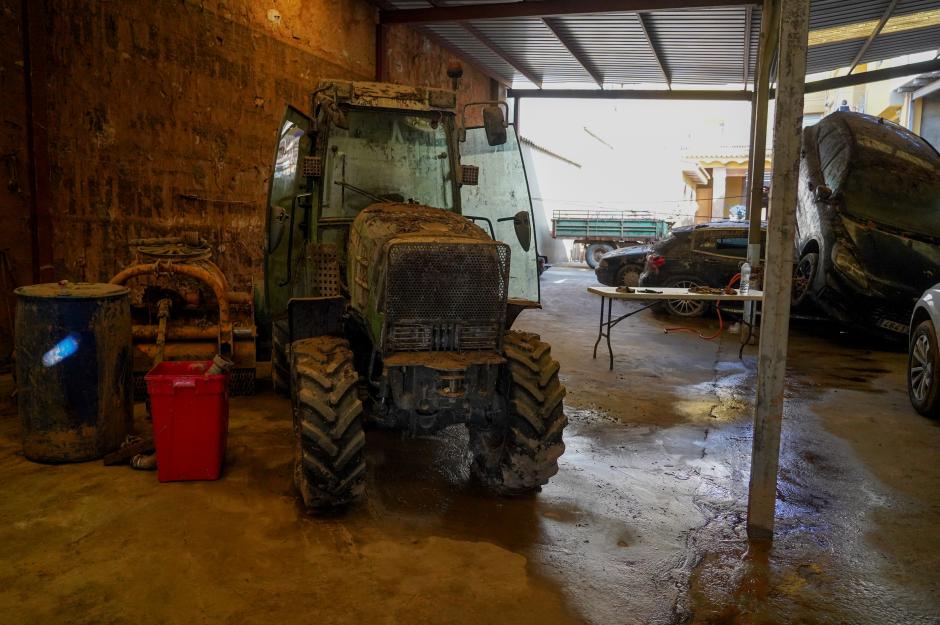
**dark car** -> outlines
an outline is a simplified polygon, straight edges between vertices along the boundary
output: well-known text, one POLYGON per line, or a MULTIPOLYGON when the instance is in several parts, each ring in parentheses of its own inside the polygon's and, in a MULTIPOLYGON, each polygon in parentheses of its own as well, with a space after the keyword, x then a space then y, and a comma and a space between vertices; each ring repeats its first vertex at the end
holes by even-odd
POLYGON ((602 256, 595 270, 597 280, 602 284, 609 286, 637 286, 640 276, 644 269, 647 255, 652 249, 650 245, 635 245, 614 250, 602 256))
MULTIPOLYGON (((739 270, 747 255, 748 223, 739 221, 722 221, 674 228, 666 238, 652 246, 639 282, 640 286, 687 288, 693 286, 725 287, 739 270)), ((707 308, 707 303, 699 301, 675 300, 666 303, 666 307, 672 314, 689 317, 700 316, 707 308)), ((765 249, 766 225, 762 224, 762 249, 765 249)))
POLYGON ((873 116, 837 111, 804 131, 797 213, 796 261, 794 303, 808 299, 832 318, 850 327, 894 339, 905 339, 914 304, 924 291, 940 280, 940 155, 927 141, 898 125, 873 116))

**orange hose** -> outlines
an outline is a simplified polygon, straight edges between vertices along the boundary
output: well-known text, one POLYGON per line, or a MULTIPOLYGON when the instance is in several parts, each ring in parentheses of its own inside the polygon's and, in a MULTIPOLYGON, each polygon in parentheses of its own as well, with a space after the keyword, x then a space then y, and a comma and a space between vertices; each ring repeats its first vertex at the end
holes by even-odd
MULTIPOLYGON (((720 300, 716 304, 716 310, 719 321, 719 328, 714 334, 707 336, 702 335, 698 330, 688 327, 675 327, 663 329, 665 334, 673 332, 686 332, 696 334, 701 340, 713 340, 719 337, 723 333, 724 327, 720 307, 720 300)), ((731 288, 733 284, 740 281, 741 276, 738 272, 730 280, 726 288, 731 288)))

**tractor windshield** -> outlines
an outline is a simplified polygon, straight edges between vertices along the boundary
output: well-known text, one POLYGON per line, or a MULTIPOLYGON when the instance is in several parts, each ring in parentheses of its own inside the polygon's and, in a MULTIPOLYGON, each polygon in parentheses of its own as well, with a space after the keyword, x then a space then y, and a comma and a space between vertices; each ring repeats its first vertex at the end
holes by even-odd
POLYGON ((494 238, 507 244, 511 248, 509 299, 533 302, 540 301, 540 290, 537 267, 537 249, 534 231, 528 231, 522 239, 515 226, 515 218, 520 212, 529 215, 529 224, 536 224, 521 150, 514 126, 510 124, 507 128, 507 141, 503 145, 490 146, 483 128, 467 128, 466 141, 461 144, 461 164, 479 167, 479 185, 464 185, 461 190, 463 214, 491 233, 494 238))
POLYGON ((375 201, 413 202, 447 210, 454 210, 454 183, 448 146, 450 119, 442 114, 412 114, 392 111, 345 109, 348 130, 332 126, 327 149, 322 209, 322 216, 329 218, 350 218, 375 201))

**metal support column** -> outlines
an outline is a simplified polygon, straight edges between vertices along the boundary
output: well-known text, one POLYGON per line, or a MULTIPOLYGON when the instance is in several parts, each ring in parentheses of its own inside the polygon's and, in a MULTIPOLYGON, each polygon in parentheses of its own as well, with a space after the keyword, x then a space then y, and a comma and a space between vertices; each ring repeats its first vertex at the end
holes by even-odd
POLYGON ((779 41, 780 47, 777 95, 774 128, 773 175, 763 309, 759 349, 756 404, 749 490, 747 532, 751 539, 772 539, 773 535, 788 338, 796 207, 801 147, 801 136, 808 33, 809 3, 804 0, 781 0, 779 41))
POLYGON ((747 205, 749 221, 748 250, 747 258, 753 269, 761 263, 761 209, 765 168, 767 124, 771 68, 778 41, 779 0, 764 0, 761 21, 760 39, 755 80, 755 86, 752 110, 752 131, 748 179, 749 187, 747 205))

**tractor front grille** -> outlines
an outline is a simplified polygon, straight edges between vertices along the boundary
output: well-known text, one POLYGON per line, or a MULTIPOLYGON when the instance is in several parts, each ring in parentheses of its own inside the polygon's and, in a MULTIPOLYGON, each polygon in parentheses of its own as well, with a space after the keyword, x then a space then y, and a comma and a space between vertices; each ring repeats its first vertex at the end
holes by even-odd
POLYGON ((385 351, 448 351, 495 350, 499 348, 504 321, 508 290, 510 251, 507 245, 497 242, 482 241, 473 243, 395 243, 390 249, 384 301, 386 314, 385 337, 385 351))

